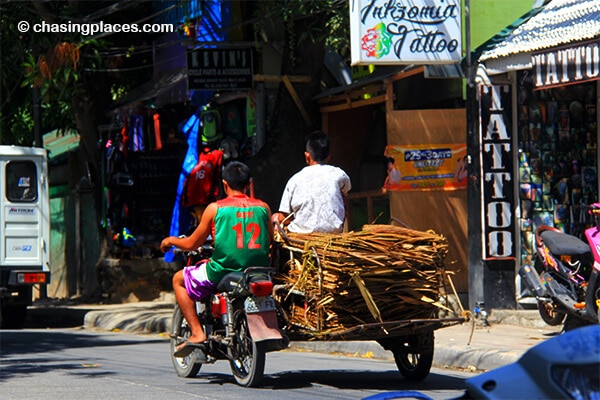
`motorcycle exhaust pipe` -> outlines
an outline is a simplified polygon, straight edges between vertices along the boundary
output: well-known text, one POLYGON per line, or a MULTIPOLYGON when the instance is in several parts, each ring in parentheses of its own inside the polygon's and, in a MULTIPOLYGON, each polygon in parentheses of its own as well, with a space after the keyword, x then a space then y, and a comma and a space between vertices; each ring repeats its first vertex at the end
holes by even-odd
POLYGON ((519 270, 519 274, 522 280, 535 297, 548 297, 548 292, 541 279, 537 271, 532 266, 528 265, 523 265, 519 270))

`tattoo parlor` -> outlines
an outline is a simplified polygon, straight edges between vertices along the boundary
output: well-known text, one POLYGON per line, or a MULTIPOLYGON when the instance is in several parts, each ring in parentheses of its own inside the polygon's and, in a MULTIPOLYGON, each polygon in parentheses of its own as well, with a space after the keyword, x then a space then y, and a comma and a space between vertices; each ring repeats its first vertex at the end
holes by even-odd
POLYGON ((469 289, 471 306, 484 305, 488 308, 514 308, 525 307, 534 300, 519 280, 517 271, 522 264, 532 263, 535 256, 534 236, 537 226, 549 225, 581 238, 584 230, 592 222, 580 206, 598 201, 598 116, 600 79, 600 36, 597 21, 593 24, 578 13, 575 2, 569 6, 559 7, 552 2, 512 30, 500 34, 478 50, 477 63, 469 92, 471 96, 467 108, 467 140, 473 178, 476 182, 469 196, 469 289))

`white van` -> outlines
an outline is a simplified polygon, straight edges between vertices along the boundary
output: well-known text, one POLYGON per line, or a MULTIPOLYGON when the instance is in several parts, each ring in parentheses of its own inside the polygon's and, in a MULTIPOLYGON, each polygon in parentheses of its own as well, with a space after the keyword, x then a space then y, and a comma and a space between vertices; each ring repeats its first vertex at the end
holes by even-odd
POLYGON ((22 328, 24 324, 27 308, 32 302, 32 287, 37 284, 46 285, 50 282, 49 261, 50 220, 47 163, 47 158, 45 149, 13 146, 0 146, 0 306, 0 328, 22 328))

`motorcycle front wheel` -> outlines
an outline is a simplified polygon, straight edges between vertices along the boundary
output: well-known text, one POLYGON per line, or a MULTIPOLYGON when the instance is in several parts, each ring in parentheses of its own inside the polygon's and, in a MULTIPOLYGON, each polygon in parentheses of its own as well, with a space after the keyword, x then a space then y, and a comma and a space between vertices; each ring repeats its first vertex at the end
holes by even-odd
POLYGON ((171 329, 170 334, 170 349, 172 362, 178 376, 186 378, 195 377, 199 371, 203 363, 196 361, 196 352, 201 350, 196 350, 185 357, 175 357, 173 354, 179 344, 186 340, 191 335, 191 331, 178 305, 176 304, 173 312, 171 329))
POLYGON ((229 348, 230 362, 231 369, 235 379, 238 384, 245 387, 256 387, 261 381, 264 375, 265 361, 265 352, 260 345, 253 341, 249 333, 247 320, 244 310, 238 309, 234 314, 233 318, 235 335, 229 348))
POLYGON ((540 316, 545 323, 551 326, 557 326, 561 324, 564 320, 566 316, 565 312, 558 311, 554 306, 554 304, 550 301, 539 300, 537 304, 540 316))

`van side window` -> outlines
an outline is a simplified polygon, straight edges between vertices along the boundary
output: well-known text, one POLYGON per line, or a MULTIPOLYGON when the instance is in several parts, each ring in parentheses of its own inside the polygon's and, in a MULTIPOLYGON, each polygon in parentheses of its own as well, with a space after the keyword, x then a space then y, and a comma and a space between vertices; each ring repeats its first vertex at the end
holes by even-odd
POLYGON ((32 202, 37 200, 38 196, 37 187, 37 172, 35 163, 31 161, 11 161, 6 166, 6 183, 5 190, 7 199, 12 202, 32 202))

